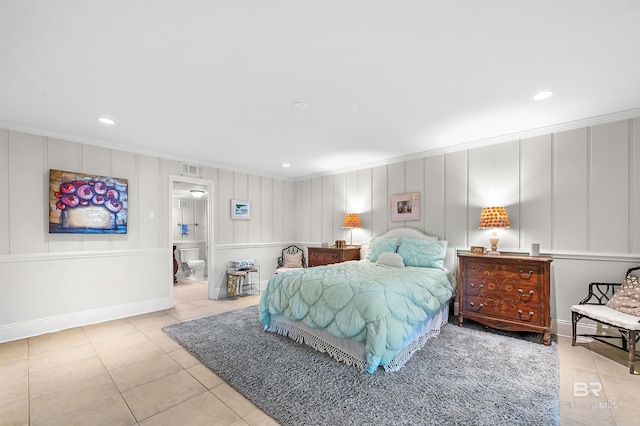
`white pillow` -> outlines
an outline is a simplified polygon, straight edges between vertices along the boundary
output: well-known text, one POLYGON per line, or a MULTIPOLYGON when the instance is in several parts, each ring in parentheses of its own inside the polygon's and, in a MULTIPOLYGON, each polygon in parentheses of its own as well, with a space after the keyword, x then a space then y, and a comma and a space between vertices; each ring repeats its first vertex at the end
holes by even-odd
POLYGON ((385 265, 393 267, 403 268, 405 267, 402 256, 396 253, 385 252, 380 254, 376 263, 377 264, 385 265))

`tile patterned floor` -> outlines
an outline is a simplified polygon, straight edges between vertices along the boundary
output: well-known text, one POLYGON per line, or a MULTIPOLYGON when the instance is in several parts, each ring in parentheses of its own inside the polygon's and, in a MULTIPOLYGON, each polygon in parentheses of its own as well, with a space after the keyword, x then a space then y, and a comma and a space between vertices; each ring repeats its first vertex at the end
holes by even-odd
MULTIPOLYGON (((274 421, 233 389, 161 331, 165 325, 257 304, 259 296, 251 296, 235 300, 213 301, 207 299, 206 283, 181 280, 174 288, 174 308, 167 310, 63 331, 7 343, 0 344, 0 425, 274 425, 274 421)), ((559 337, 561 425, 636 425, 640 416, 640 376, 628 375, 624 353, 598 343, 587 344, 571 347, 569 339, 559 337)))

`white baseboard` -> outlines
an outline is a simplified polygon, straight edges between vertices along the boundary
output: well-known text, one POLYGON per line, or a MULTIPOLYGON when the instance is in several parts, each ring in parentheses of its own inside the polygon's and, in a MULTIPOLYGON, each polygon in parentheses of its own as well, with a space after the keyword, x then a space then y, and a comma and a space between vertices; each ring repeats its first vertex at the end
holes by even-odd
POLYGON ((107 321, 148 313, 171 308, 173 305, 173 301, 171 297, 167 297, 134 303, 69 314, 53 317, 0 326, 0 343, 21 339, 72 328, 107 321))
MULTIPOLYGON (((593 322, 584 320, 577 323, 577 334, 602 334, 619 335, 619 333, 615 327, 610 327, 601 324, 597 325, 593 322)), ((571 321, 552 319, 552 334, 554 334, 563 337, 572 338, 572 325, 571 321)), ((589 342, 594 340, 586 337, 578 337, 576 341, 589 342)))

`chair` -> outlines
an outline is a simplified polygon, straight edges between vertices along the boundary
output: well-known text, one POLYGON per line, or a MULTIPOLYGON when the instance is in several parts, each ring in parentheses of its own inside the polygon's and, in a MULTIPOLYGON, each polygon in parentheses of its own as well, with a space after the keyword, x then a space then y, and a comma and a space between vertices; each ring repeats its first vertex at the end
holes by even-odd
POLYGON ((278 257, 276 270, 275 271, 276 274, 282 273, 292 269, 307 268, 306 260, 304 256, 304 251, 296 245, 291 245, 282 250, 282 256, 278 257))
MULTIPOLYGON (((638 357, 635 352, 636 344, 640 339, 640 317, 622 312, 605 305, 621 287, 622 283, 600 283, 594 282, 589 284, 589 294, 579 304, 571 306, 572 316, 572 346, 576 345, 577 336, 587 337, 628 352, 629 356, 629 373, 634 375, 634 364, 638 357), (597 334, 577 334, 577 322, 584 317, 600 323, 619 329, 620 336, 597 334), (612 344, 609 339, 621 339, 620 345, 612 344)), ((639 270, 640 266, 627 270, 626 278, 633 270, 639 270)))

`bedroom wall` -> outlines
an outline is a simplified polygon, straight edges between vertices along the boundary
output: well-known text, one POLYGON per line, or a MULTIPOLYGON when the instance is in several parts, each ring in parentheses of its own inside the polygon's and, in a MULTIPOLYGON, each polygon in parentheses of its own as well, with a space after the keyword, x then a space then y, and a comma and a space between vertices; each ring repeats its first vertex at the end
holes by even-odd
POLYGON ((345 210, 361 213, 363 227, 353 231, 354 244, 365 243, 372 237, 397 227, 410 226, 436 235, 464 251, 473 245, 488 246, 489 231, 477 229, 481 207, 491 205, 506 205, 511 221, 511 228, 499 231, 501 251, 527 253, 531 243, 539 243, 541 252, 554 257, 552 272, 552 316, 565 335, 570 319, 570 306, 586 296, 586 285, 592 281, 621 281, 627 268, 640 264, 640 118, 635 118, 559 132, 487 146, 468 149, 328 176, 316 177, 296 182, 295 190, 300 202, 298 239, 312 243, 329 242, 350 235, 340 227, 345 210), (390 220, 390 195, 419 191, 421 214, 420 221, 394 222, 390 220))
MULTIPOLYGON (((180 175, 180 162, 0 128, 0 342, 91 323, 168 308, 173 305, 172 257, 170 229, 171 205, 169 198, 169 175, 180 175), (48 234, 48 174, 50 168, 125 178, 129 179, 129 205, 128 234, 122 235, 48 234)), ((204 181, 212 182, 214 195, 214 245, 211 257, 214 265, 212 281, 219 284, 227 261, 239 258, 256 258, 263 266, 263 280, 274 271, 276 258, 286 243, 293 241, 294 229, 289 224, 293 222, 293 182, 206 167, 204 181), (230 216, 231 198, 252 200, 253 213, 251 221, 231 221, 230 216)))

